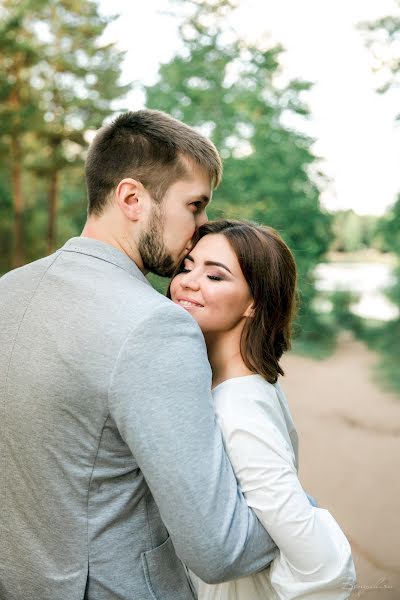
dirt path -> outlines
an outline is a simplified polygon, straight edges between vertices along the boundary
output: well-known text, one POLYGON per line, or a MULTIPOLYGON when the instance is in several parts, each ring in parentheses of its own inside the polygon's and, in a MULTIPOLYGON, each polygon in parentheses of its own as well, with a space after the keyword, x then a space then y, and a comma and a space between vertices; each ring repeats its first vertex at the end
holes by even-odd
POLYGON ((374 383, 371 371, 377 357, 362 345, 349 337, 343 336, 334 355, 328 359, 320 362, 290 354, 284 361, 284 368, 287 374, 281 381, 288 398, 300 437, 300 475, 304 488, 317 498, 319 505, 329 509, 340 524, 351 542, 357 570, 358 586, 351 597, 369 600, 400 600, 400 398, 383 391, 374 383))

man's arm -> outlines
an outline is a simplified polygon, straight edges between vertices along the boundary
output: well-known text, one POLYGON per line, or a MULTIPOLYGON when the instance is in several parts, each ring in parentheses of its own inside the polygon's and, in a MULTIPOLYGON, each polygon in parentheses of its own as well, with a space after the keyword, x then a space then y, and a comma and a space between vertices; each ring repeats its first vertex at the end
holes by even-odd
POLYGON ((123 438, 129 446, 142 471, 160 510, 161 516, 174 544, 178 556, 204 581, 214 583, 247 575, 264 569, 276 555, 277 549, 271 538, 248 507, 238 486, 231 466, 223 447, 221 433, 215 419, 211 391, 211 374, 203 337, 195 321, 178 306, 167 303, 158 308, 129 334, 121 349, 114 368, 109 388, 109 404, 111 413, 123 438))

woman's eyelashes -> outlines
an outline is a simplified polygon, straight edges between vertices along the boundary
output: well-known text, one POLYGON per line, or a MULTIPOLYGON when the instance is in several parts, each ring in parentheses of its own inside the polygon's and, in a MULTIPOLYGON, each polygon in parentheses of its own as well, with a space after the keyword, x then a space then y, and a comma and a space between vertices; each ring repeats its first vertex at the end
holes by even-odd
MULTIPOLYGON (((222 281, 224 278, 220 275, 215 275, 207 274, 207 278, 213 281, 222 281)), ((189 273, 193 270, 185 267, 183 267, 180 269, 180 273, 189 273)))
POLYGON ((210 280, 217 281, 222 281, 223 279, 224 278, 218 275, 207 275, 207 276, 210 280))

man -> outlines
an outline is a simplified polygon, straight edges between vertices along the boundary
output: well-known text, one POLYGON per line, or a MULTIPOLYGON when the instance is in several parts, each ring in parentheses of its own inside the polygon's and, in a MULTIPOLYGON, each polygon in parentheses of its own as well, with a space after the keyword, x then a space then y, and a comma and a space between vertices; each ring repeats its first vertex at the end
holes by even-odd
POLYGON ((88 218, 81 237, 72 239, 54 254, 5 275, 0 281, 0 314, 1 466, 0 600, 186 600, 195 597, 182 561, 203 579, 211 583, 242 576, 266 568, 276 553, 275 545, 242 499, 215 423, 210 391, 211 379, 204 342, 198 326, 186 312, 153 290, 143 275, 150 271, 168 277, 190 249, 195 230, 207 220, 205 210, 222 173, 219 156, 211 142, 190 128, 160 112, 146 110, 122 115, 98 132, 87 157, 88 218))

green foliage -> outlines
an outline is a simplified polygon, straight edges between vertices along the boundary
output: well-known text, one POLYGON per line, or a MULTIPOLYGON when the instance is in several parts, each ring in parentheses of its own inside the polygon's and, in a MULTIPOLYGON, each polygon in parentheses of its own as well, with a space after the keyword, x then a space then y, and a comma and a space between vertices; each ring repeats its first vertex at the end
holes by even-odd
POLYGON ((381 384, 386 388, 400 394, 400 374, 399 365, 400 343, 400 318, 389 321, 382 325, 381 321, 377 322, 369 320, 363 320, 362 325, 356 333, 358 338, 365 342, 370 347, 374 350, 379 353, 380 357, 376 370, 376 375, 381 384))
POLYGON ((372 215, 358 215, 351 209, 349 210, 341 210, 333 213, 333 222, 332 229, 334 237, 330 250, 340 252, 352 252, 372 247, 378 250, 383 250, 384 246, 380 229, 380 218, 372 215))
MULTIPOLYGON (((379 353, 381 357, 377 371, 378 377, 382 384, 400 394, 400 372, 398 366, 398 358, 400 354, 400 317, 386 323, 355 320, 352 329, 356 335, 379 353)), ((397 258, 397 266, 394 271, 394 284, 387 291, 387 295, 394 304, 400 309, 400 195, 398 200, 389 212, 380 220, 378 229, 383 241, 384 249, 395 254, 397 258)))
MULTIPOLYGON (((397 201, 382 221, 380 229, 382 233, 385 244, 385 248, 395 254, 397 258, 397 266, 394 272, 395 281, 392 287, 388 290, 387 294, 391 301, 400 309, 400 194, 397 201)), ((400 337, 399 339, 398 346, 396 346, 396 350, 400 350, 400 337)), ((393 339, 391 335, 389 339, 393 339)), ((390 343, 388 341, 388 347, 390 343)))
POLYGON ((2 20, 0 24, 0 153, 4 168, 0 174, 2 181, 11 181, 11 185, 0 183, 0 193, 8 198, 6 203, 0 199, 8 250, 10 229, 13 233, 15 251, 1 262, 0 268, 4 270, 51 251, 71 233, 78 234, 77 224, 82 220, 80 216, 64 217, 63 208, 70 213, 74 202, 68 201, 77 193, 81 199, 84 194, 84 183, 81 175, 78 193, 67 177, 78 167, 82 174, 84 153, 87 146, 85 135, 88 130, 98 128, 106 117, 112 114, 114 101, 124 96, 129 87, 119 84, 120 67, 123 56, 113 45, 102 42, 103 32, 111 19, 100 16, 97 3, 92 0, 24 0, 17 3, 12 0, 3 0, 2 5, 2 20))
POLYGON ((328 249, 331 238, 331 216, 321 209, 319 202, 319 189, 311 174, 316 168, 316 159, 311 150, 313 140, 284 123, 309 116, 304 96, 310 88, 310 82, 295 80, 281 85, 280 57, 283 50, 279 45, 263 48, 246 43, 238 38, 226 25, 226 16, 234 4, 225 0, 196 0, 185 3, 185 17, 180 29, 184 49, 169 62, 161 66, 157 83, 146 88, 147 106, 166 111, 211 136, 224 160, 224 179, 208 211, 210 219, 220 216, 249 219, 272 226, 279 231, 294 252, 298 264, 302 303, 299 321, 303 338, 331 337, 331 331, 321 323, 313 308, 315 293, 312 271, 328 249))
POLYGON ((8 270, 11 263, 11 255, 13 231, 12 214, 12 203, 10 185, 7 171, 4 166, 0 164, 0 275, 8 270))
POLYGON ((359 296, 355 293, 342 290, 336 290, 330 294, 330 299, 332 306, 331 315, 334 321, 335 328, 342 329, 350 331, 356 335, 361 335, 363 324, 363 320, 351 311, 351 307, 359 300, 359 296))
MULTIPOLYGON (((92 0, 46 0, 40 14, 40 21, 46 25, 46 41, 42 49, 41 61, 35 72, 35 81, 31 83, 41 91, 41 106, 44 117, 38 132, 51 151, 48 166, 51 172, 53 166, 62 167, 73 161, 73 152, 67 141, 81 147, 86 147, 84 135, 88 129, 97 129, 110 113, 110 103, 124 95, 130 87, 119 85, 120 69, 123 54, 115 49, 113 45, 102 43, 101 37, 106 27, 112 19, 101 17, 98 12, 97 3, 92 0)), ((35 165, 39 173, 45 172, 47 166, 42 163, 35 165)), ((32 14, 33 26, 36 15, 32 14)))
POLYGON ((38 106, 40 98, 38 91, 31 84, 32 70, 36 68, 40 61, 42 46, 26 20, 25 11, 30 9, 38 11, 43 3, 38 0, 34 0, 16 3, 11 0, 2 0, 2 17, 0 23, 0 135, 2 139, 1 149, 5 157, 7 146, 4 142, 4 136, 18 135, 28 132, 41 116, 38 106))
POLYGON ((392 389, 400 394, 400 373, 398 361, 400 353, 400 319, 397 319, 387 324, 383 331, 377 348, 381 351, 382 359, 380 363, 381 379, 392 389))
MULTIPOLYGON (((398 49, 400 41, 400 16, 389 15, 375 21, 362 23, 358 26, 364 33, 367 45, 375 61, 375 69, 383 79, 383 83, 379 86, 378 91, 384 93, 393 88, 397 88, 400 82, 400 59, 398 55, 398 49)), ((396 0, 396 4, 400 9, 400 1, 396 0)))
POLYGON ((400 257, 400 193, 396 202, 393 206, 382 218, 379 226, 379 230, 384 240, 385 248, 387 251, 395 253, 396 255, 400 257))
POLYGON ((306 333, 296 336, 292 345, 293 352, 318 360, 323 360, 331 355, 335 348, 337 331, 333 324, 322 315, 318 315, 318 331, 315 326, 315 318, 311 322, 311 327, 305 328, 308 326, 301 324, 306 333))
MULTIPOLYGON (((400 41, 400 16, 398 14, 384 17, 373 22, 361 23, 360 27, 364 32, 367 44, 375 60, 376 68, 383 81, 378 90, 380 93, 385 93, 392 89, 398 88, 400 81, 400 59, 398 53, 398 49, 400 41)), ((395 319, 371 334, 368 338, 382 354, 381 369, 381 377, 394 389, 400 392, 400 371, 398 367, 398 358, 400 351, 400 319, 395 319)), ((388 291, 388 295, 400 310, 400 195, 390 212, 382 219, 378 230, 382 240, 383 250, 396 254, 398 266, 395 272, 396 280, 394 286, 388 291)), ((396 4, 400 9, 400 0, 396 0, 396 4)), ((400 120, 400 113, 396 119, 400 120)))

